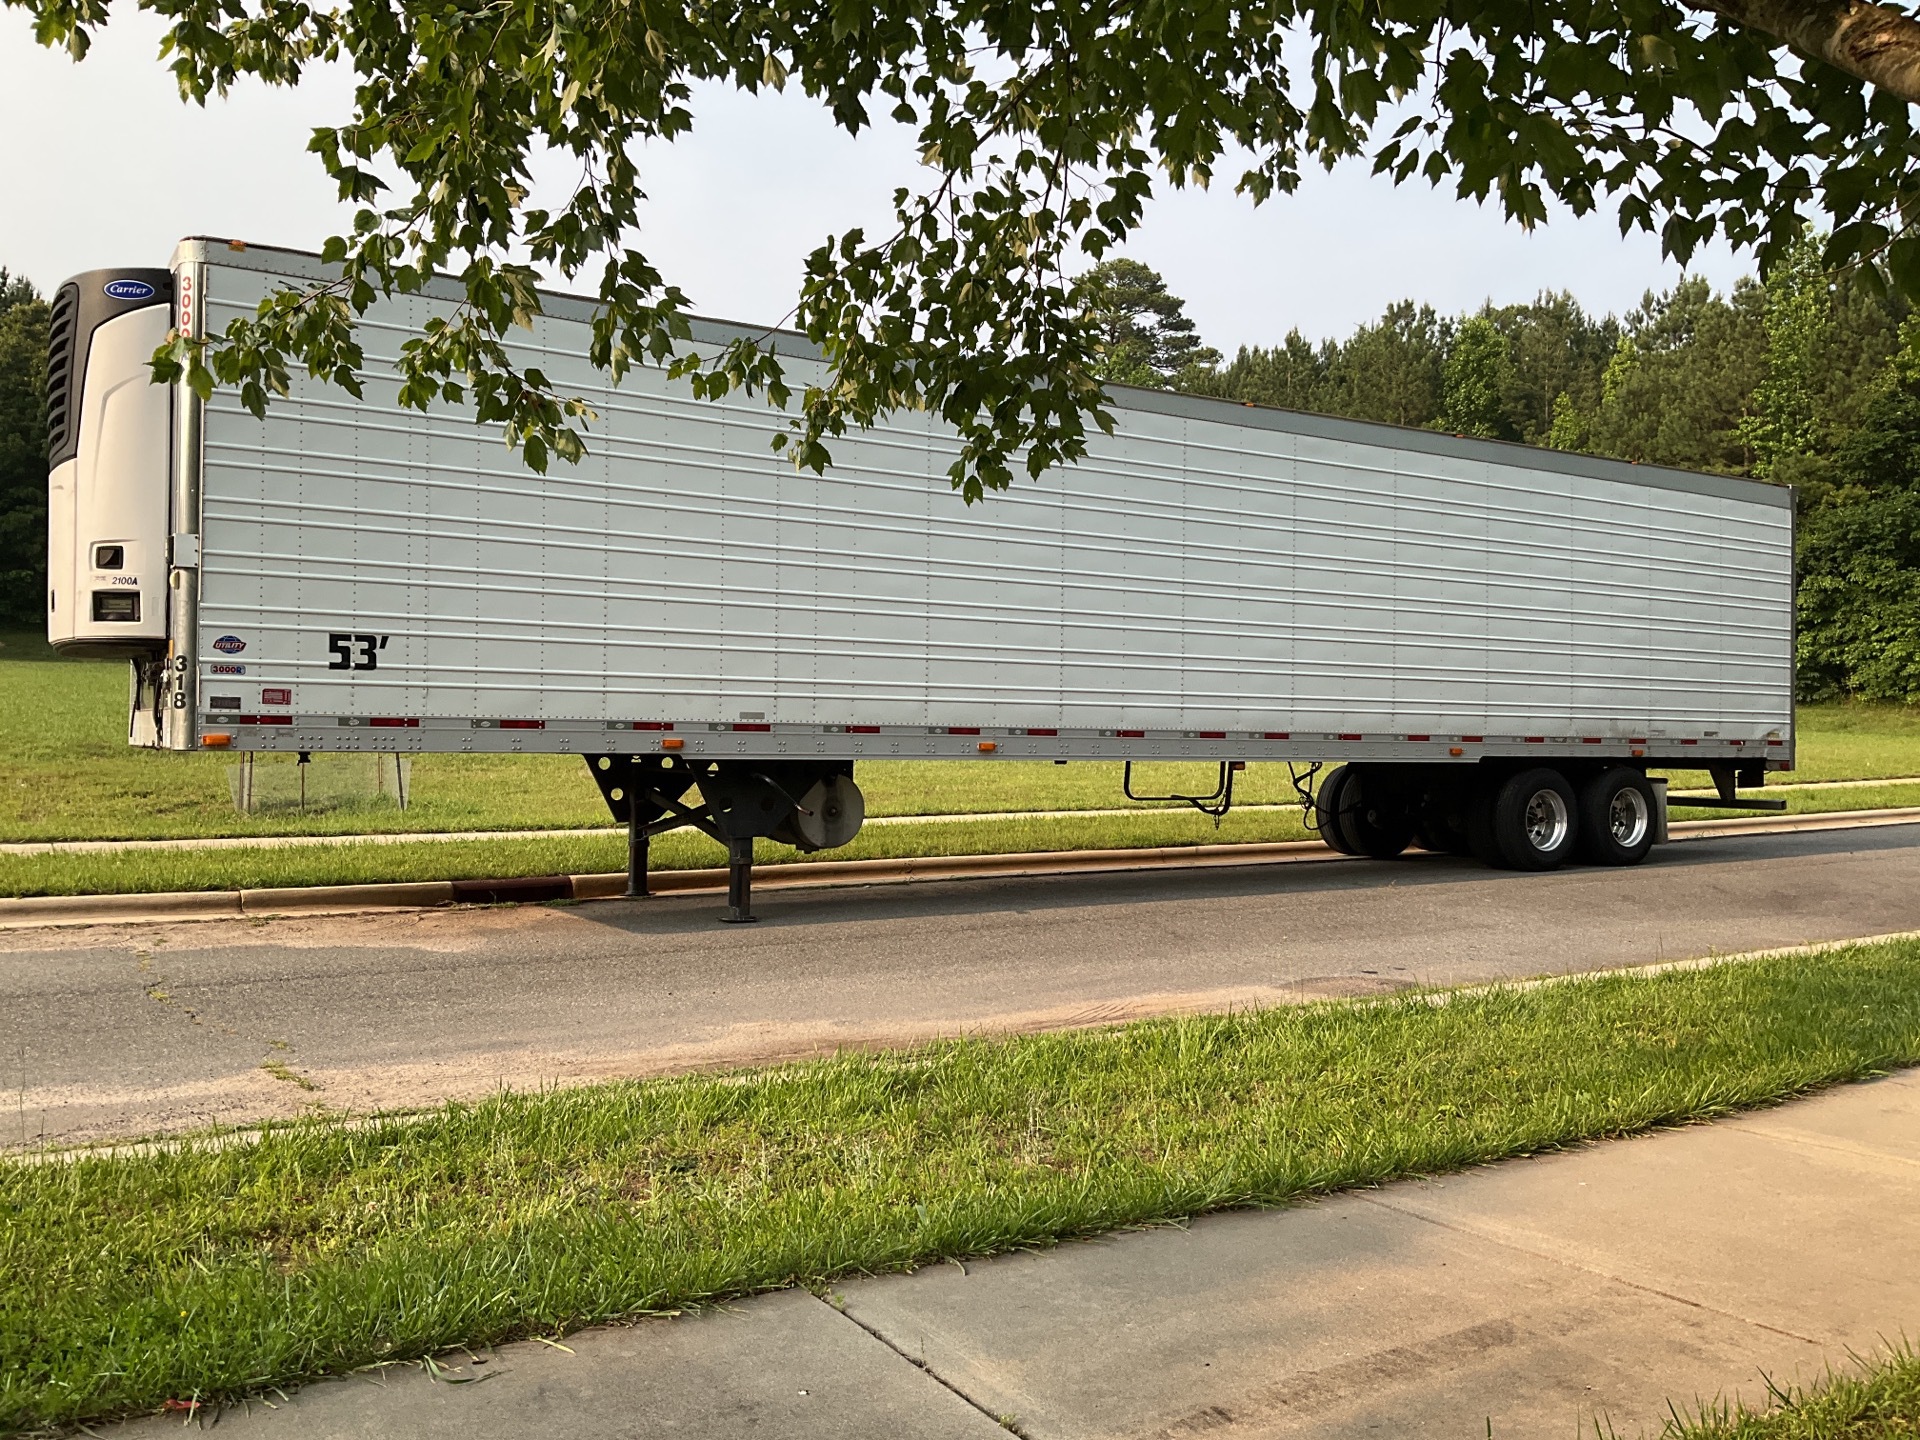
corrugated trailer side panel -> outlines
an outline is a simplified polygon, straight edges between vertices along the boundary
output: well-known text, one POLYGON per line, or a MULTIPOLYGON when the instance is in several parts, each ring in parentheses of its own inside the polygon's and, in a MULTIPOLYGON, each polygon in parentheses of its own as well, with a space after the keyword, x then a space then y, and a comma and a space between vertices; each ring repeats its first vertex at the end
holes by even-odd
MULTIPOLYGON (((561 389, 586 394, 598 413, 586 461, 536 476, 464 411, 402 412, 380 367, 444 297, 387 301, 362 326, 370 367, 365 401, 301 381, 259 421, 221 389, 204 416, 199 687, 203 724, 215 695, 257 714, 267 690, 291 689, 290 726, 246 734, 247 748, 492 747, 485 721, 548 722, 512 742, 526 748, 602 748, 607 726, 725 727, 731 753, 752 751, 738 724, 823 733, 1061 730, 1056 744, 1022 753, 1110 753, 1118 731, 1162 736, 1176 753, 1337 753, 1337 737, 1480 736, 1521 744, 1733 742, 1791 753, 1791 494, 1759 486, 1138 391, 1120 397, 1118 435, 1093 441, 1089 458, 968 509, 944 487, 952 441, 919 413, 837 441, 826 477, 798 473, 767 444, 786 419, 747 397, 703 403, 649 370, 611 391, 586 363, 585 305, 556 298, 526 349, 561 389), (418 720, 403 733, 361 737, 343 720, 418 720)), ((318 279, 318 264, 286 253, 187 249, 207 262, 205 321, 216 331, 277 285, 318 279)), ((965 753, 948 745, 846 740, 847 753, 965 753)))

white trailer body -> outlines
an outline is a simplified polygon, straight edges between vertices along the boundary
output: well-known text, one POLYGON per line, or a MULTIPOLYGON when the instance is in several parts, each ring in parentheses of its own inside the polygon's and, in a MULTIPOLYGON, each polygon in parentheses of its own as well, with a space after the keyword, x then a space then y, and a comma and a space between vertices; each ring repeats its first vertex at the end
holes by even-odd
MULTIPOLYGON (((788 420, 753 397, 704 402, 651 368, 613 388, 587 363, 591 302, 554 294, 520 354, 595 408, 586 460, 536 475, 463 409, 401 410, 390 365, 403 339, 459 298, 449 281, 380 302, 359 326, 368 361, 364 400, 301 378, 257 420, 224 388, 203 405, 184 389, 144 391, 99 366, 139 362, 167 328, 148 315, 133 346, 101 348, 66 391, 82 456, 101 455, 55 520, 50 630, 55 645, 143 655, 132 738, 171 749, 539 751, 737 761, 887 758, 1328 760, 1472 767, 1488 760, 1722 766, 1788 768, 1793 756, 1793 494, 1780 486, 1130 388, 1113 393, 1116 434, 1092 437, 1087 458, 967 508, 943 480, 957 440, 935 419, 908 412, 836 441, 826 475, 799 472, 768 444, 788 420), (133 587, 90 564, 103 543, 143 557, 133 587), (99 618, 93 596, 120 588, 138 596, 131 621, 99 618), (145 397, 117 421, 95 392, 145 397), (87 498, 112 486, 119 510, 110 523, 87 498)), ((195 333, 219 331, 271 292, 331 278, 314 256, 203 239, 182 242, 154 312, 195 333)), ((819 370, 806 341, 777 337, 796 382, 819 370)), ((695 342, 717 345, 745 328, 704 321, 695 342)))

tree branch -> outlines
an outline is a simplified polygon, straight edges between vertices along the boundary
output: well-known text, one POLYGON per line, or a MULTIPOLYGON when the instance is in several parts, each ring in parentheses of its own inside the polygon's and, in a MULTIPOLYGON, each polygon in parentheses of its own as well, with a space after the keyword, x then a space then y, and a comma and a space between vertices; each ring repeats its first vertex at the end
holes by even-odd
POLYGON ((1896 9, 1864 0, 1695 0, 1702 7, 1737 24, 1770 34, 1807 56, 1819 59, 1911 104, 1920 104, 1920 22, 1896 9))

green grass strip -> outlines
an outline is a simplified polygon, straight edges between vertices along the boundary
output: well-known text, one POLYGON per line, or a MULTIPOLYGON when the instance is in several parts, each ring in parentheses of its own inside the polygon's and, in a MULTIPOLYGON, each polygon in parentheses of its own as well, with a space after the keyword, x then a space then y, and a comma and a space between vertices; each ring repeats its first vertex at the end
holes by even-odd
MULTIPOLYGON (((0 896, 84 895, 470 879, 621 871, 627 862, 624 837, 541 837, 505 840, 357 843, 304 846, 0 856, 0 896)), ((1141 814, 933 820, 866 827, 852 845, 810 855, 767 840, 755 845, 758 863, 905 858, 1290 841, 1310 838, 1298 810, 1232 811, 1219 825, 1191 811, 1145 811, 1141 814)), ((1920 806, 1920 784, 1789 794, 1789 814, 1920 806)), ((723 847, 703 836, 683 830, 654 838, 651 859, 656 870, 718 867, 726 863, 723 847)), ((1676 808, 1676 820, 1756 817, 1741 813, 1676 808)))
MULTIPOLYGON (((0 896, 134 893, 616 872, 626 869, 626 840, 609 836, 357 844, 14 856, 0 855, 0 896)), ((849 846, 810 855, 765 839, 756 844, 756 860, 763 864, 1061 851, 1088 848, 1145 848, 1307 839, 1299 810, 1235 812, 1218 825, 1192 811, 1144 813, 1136 816, 1086 816, 917 822, 867 827, 849 846)), ((650 861, 656 871, 724 866, 726 850, 705 836, 683 830, 654 838, 650 861)))
POLYGON ((1413 997, 1148 1022, 1109 1030, 967 1041, 755 1071, 514 1095, 356 1127, 314 1120, 270 1129, 255 1143, 187 1142, 143 1154, 0 1165, 0 1427, 88 1419, 151 1408, 170 1397, 218 1398, 367 1364, 856 1272, 881 1271, 1431 1172, 1730 1111, 1920 1061, 1920 943, 1891 942, 1818 955, 1456 995, 1448 1005, 1413 997))
POLYGON ((1662 1440, 1912 1440, 1920 1435, 1920 1358, 1909 1344, 1902 1344, 1882 1356, 1856 1363, 1855 1373, 1833 1373, 1817 1386, 1777 1388, 1765 1410, 1722 1408, 1668 1422, 1662 1440))

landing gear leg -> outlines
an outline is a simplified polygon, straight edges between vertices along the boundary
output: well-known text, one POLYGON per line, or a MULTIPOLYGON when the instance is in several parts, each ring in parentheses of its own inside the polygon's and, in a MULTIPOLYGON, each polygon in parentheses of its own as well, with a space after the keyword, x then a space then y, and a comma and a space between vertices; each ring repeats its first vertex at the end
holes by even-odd
POLYGON ((751 912, 751 881, 753 857, 753 841, 751 837, 743 836, 728 840, 728 908, 722 919, 728 923, 753 923, 756 918, 751 912))
POLYGON ((626 898, 643 898, 650 894, 648 880, 650 839, 644 811, 640 804, 629 804, 628 825, 627 881, 626 898))

